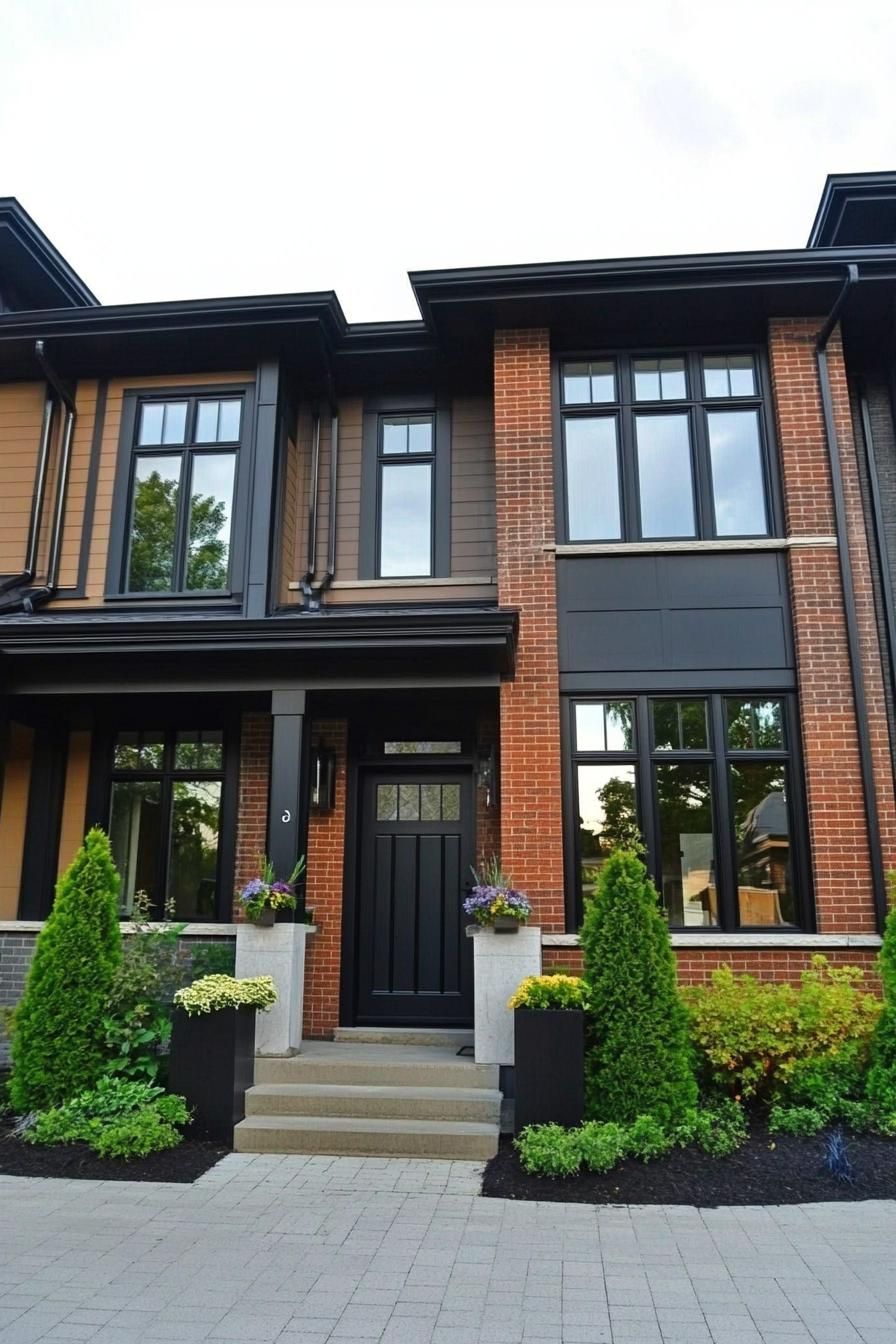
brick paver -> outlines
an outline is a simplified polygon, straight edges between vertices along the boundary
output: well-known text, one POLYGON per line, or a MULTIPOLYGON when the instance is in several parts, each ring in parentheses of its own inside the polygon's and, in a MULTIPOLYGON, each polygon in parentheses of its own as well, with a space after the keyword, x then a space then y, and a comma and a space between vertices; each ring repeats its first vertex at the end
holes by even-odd
POLYGON ((887 1202, 701 1210, 684 1207, 597 1208, 570 1204, 511 1202, 478 1197, 478 1166, 470 1163, 231 1155, 192 1186, 0 1178, 0 1344, 33 1344, 37 1341, 88 1341, 92 1344, 245 1344, 322 1344, 326 1341, 377 1341, 388 1344, 767 1344, 896 1344, 896 1277, 892 1270, 896 1204, 887 1202))

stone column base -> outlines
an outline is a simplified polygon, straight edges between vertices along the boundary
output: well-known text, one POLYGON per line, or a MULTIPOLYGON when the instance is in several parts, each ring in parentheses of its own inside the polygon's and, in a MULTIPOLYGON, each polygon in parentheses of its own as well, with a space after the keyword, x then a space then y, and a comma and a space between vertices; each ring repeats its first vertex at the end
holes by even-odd
POLYGON ((279 922, 266 929, 247 922, 237 925, 235 974, 239 978, 250 978, 262 975, 271 975, 277 988, 278 1000, 268 1012, 257 1012, 256 1054, 279 1056, 296 1054, 301 1050, 303 1013, 306 938, 317 931, 314 926, 296 922, 279 922))
POLYGON ((473 926, 468 930, 474 945, 474 1049, 476 1063, 512 1065, 514 1061, 514 1029, 513 1012, 507 1008, 507 1001, 525 977, 541 974, 541 928, 536 926, 522 926, 514 933, 497 933, 489 927, 473 926))

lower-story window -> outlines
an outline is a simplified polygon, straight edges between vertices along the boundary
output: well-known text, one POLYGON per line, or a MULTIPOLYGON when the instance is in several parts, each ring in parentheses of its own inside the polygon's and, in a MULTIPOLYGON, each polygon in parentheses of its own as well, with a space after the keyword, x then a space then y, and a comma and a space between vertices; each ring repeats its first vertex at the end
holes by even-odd
POLYGON ((577 919, 581 918, 583 899, 594 889, 602 863, 615 847, 643 846, 672 929, 724 929, 809 927, 808 866, 802 841, 804 831, 793 746, 795 739, 792 705, 787 697, 727 694, 683 697, 665 696, 573 701, 570 706, 573 761, 577 919))
POLYGON ((176 919, 209 920, 216 918, 219 875, 219 845, 224 785, 224 733, 219 729, 120 731, 114 740, 109 810, 109 832, 114 859, 122 878, 121 913, 126 916, 132 912, 135 892, 146 891, 157 916, 165 912, 176 919))

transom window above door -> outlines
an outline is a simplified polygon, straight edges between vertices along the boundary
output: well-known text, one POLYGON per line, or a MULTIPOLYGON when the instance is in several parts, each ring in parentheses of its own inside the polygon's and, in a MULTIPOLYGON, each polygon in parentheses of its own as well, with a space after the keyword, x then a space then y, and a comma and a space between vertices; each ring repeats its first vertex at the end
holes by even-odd
POLYGON ((235 508, 237 504, 240 452, 246 417, 245 395, 223 394, 139 397, 133 407, 126 495, 121 501, 126 516, 122 550, 121 591, 132 595, 177 594, 196 596, 228 592, 232 585, 235 508))
POLYGON ((561 361, 559 376, 563 483, 563 528, 567 542, 592 542, 762 537, 770 534, 772 516, 767 432, 764 419, 758 354, 752 352, 655 356, 630 355, 561 361))

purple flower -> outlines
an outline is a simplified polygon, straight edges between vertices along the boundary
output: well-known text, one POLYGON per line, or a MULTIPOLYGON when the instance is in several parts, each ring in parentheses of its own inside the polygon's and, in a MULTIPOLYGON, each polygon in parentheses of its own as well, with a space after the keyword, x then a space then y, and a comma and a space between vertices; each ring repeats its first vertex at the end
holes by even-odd
POLYGON ((249 902, 266 891, 266 885, 261 878, 256 877, 250 880, 243 889, 240 896, 240 900, 244 902, 249 902))
POLYGON ((288 883, 281 881, 275 881, 271 886, 271 891, 287 894, 293 894, 293 887, 288 883))

